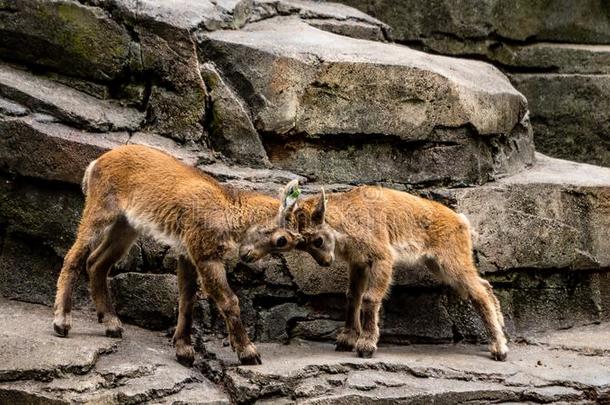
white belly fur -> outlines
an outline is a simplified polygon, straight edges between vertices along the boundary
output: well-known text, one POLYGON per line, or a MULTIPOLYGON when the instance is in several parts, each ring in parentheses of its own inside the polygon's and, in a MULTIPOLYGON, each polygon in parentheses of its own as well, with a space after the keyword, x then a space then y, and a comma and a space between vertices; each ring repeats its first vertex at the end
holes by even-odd
POLYGON ((396 264, 402 264, 408 266, 412 266, 418 264, 425 252, 424 247, 420 244, 411 240, 406 242, 397 243, 392 245, 392 252, 393 258, 396 264))
POLYGON ((130 225, 136 229, 141 234, 145 234, 151 237, 157 241, 168 245, 180 251, 184 251, 183 245, 179 238, 175 235, 172 235, 165 232, 156 224, 152 221, 142 216, 139 216, 132 212, 126 211, 125 215, 130 225))

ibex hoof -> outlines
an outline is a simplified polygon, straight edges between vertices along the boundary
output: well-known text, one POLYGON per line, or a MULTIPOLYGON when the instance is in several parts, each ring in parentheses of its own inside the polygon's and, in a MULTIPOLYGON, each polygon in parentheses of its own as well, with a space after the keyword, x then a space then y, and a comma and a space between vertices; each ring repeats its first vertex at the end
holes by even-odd
POLYGON ((118 329, 106 329, 106 331, 105 333, 107 337, 114 338, 122 338, 122 329, 120 328, 118 329))
POLYGON ((261 365, 262 363, 260 355, 257 353, 253 355, 245 357, 240 357, 240 361, 242 365, 261 365))
POLYGON ((497 361, 506 361, 507 357, 507 352, 492 352, 492 358, 497 361))
POLYGON ((190 367, 193 365, 195 357, 195 352, 192 345, 188 345, 183 343, 178 342, 176 345, 176 353, 177 361, 182 365, 186 367, 190 367))
POLYGON ((70 326, 68 325, 59 325, 55 323, 53 323, 54 330, 57 335, 61 337, 67 337, 70 329, 70 326))
POLYGON ((374 353, 374 351, 372 350, 361 350, 363 351, 358 351, 358 356, 362 358, 372 358, 374 353))
POLYGON ((240 361, 242 365, 258 365, 262 364, 261 358, 256 349, 254 345, 250 344, 242 351, 237 353, 240 361))
POLYGON ((182 365, 189 368, 192 367, 192 366, 194 362, 194 356, 184 355, 177 355, 177 361, 182 365))
POLYGON ((509 351, 507 346, 506 343, 500 342, 496 342, 498 343, 492 343, 490 346, 490 350, 492 358, 497 361, 506 361, 508 352, 509 351))

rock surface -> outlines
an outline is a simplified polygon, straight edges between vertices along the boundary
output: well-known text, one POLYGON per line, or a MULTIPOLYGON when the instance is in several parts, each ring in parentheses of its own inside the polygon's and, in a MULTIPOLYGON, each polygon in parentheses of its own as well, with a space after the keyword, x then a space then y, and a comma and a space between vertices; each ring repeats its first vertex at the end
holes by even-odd
POLYGON ((461 40, 481 40, 487 38, 495 39, 499 41, 526 41, 530 40, 575 43, 610 44, 610 11, 603 0, 586 0, 577 2, 559 1, 551 6, 543 1, 521 0, 469 0, 459 3, 448 0, 434 0, 424 5, 416 0, 404 0, 399 3, 389 0, 378 0, 374 2, 363 0, 344 0, 340 2, 357 7, 367 13, 389 24, 393 29, 396 39, 408 41, 439 37, 456 37, 461 40))
POLYGON ((197 370, 185 368, 175 361, 175 354, 167 339, 154 333, 130 326, 126 327, 124 340, 116 340, 105 337, 92 312, 76 312, 74 319, 75 325, 69 338, 61 338, 54 336, 49 326, 51 311, 46 307, 4 300, 0 301, 0 318, 4 328, 0 336, 0 403, 62 404, 73 403, 103 403, 108 404, 131 403, 190 403, 211 404, 230 403, 229 398, 222 388, 213 384, 197 370))
POLYGON ((439 0, 424 3, 413 0, 397 2, 390 1, 342 0, 346 4, 355 6, 391 25, 397 42, 445 55, 462 56, 490 61, 510 75, 512 83, 529 99, 537 150, 551 156, 609 166, 608 146, 607 87, 610 64, 610 11, 605 1, 591 0, 577 2, 561 1, 552 3, 524 0, 499 1, 495 0, 456 2, 439 0))
POLYGON ((76 311, 74 327, 69 339, 53 336, 50 326, 51 314, 47 307, 4 300, 0 300, 3 330, 0 337, 0 402, 55 404, 79 402, 116 403, 194 404, 249 403, 257 401, 320 403, 367 403, 380 400, 409 403, 433 401, 442 404, 459 401, 548 403, 557 402, 602 403, 610 398, 610 365, 607 355, 610 351, 606 337, 610 330, 608 323, 530 337, 526 342, 512 343, 508 361, 504 363, 493 362, 483 347, 466 345, 447 345, 381 346, 374 359, 359 359, 352 353, 335 352, 332 345, 300 342, 287 345, 272 343, 258 345, 264 365, 251 367, 237 366, 234 353, 215 339, 205 343, 207 354, 198 359, 194 369, 185 368, 175 361, 169 339, 136 327, 127 326, 122 340, 108 339, 92 313, 76 311))
POLYGON ((464 184, 483 183, 497 175, 514 172, 531 163, 533 150, 529 125, 524 119, 526 108, 525 101, 496 69, 478 62, 431 56, 399 46, 352 39, 318 30, 297 19, 283 18, 251 24, 239 31, 218 31, 202 36, 200 46, 203 57, 215 60, 218 67, 250 106, 255 127, 264 134, 263 141, 272 164, 324 182, 374 182, 395 180, 403 183, 442 182, 464 184))
MULTIPOLYGON (((610 75, 568 74, 515 74, 511 76, 514 84, 526 95, 532 108, 531 119, 536 131, 536 145, 540 151, 551 151, 553 155, 561 158, 592 163, 610 167, 610 96, 610 75)), ((610 50, 608 50, 606 65, 610 67, 610 50)))

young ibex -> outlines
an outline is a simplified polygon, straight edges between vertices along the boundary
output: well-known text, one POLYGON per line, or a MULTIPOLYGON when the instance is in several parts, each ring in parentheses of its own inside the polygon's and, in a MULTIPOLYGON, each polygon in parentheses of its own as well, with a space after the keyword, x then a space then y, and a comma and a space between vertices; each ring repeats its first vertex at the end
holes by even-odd
MULTIPOLYGON (((284 219, 282 212, 292 207, 281 207, 277 199, 259 193, 238 191, 221 185, 212 178, 158 150, 142 146, 130 145, 119 147, 104 154, 88 166, 83 179, 83 190, 86 196, 85 206, 75 242, 65 257, 58 281, 53 322, 55 333, 66 337, 71 327, 71 299, 74 285, 82 268, 86 266, 90 281, 90 289, 100 322, 104 322, 108 337, 122 337, 122 327, 110 300, 107 284, 107 274, 110 268, 127 253, 138 234, 145 232, 177 249, 179 256, 177 271, 180 297, 178 322, 174 337, 177 358, 183 364, 192 365, 194 355, 191 339, 192 312, 196 297, 198 274, 207 293, 216 303, 225 319, 230 341, 242 364, 260 364, 260 358, 241 321, 238 299, 227 283, 223 259, 247 232, 269 242, 259 245, 262 255, 292 249, 300 240, 300 236, 292 231, 277 227, 276 218, 284 219)), ((290 186, 284 191, 289 194, 293 191, 290 186)))
MULTIPOLYGON (((442 281, 455 288, 463 298, 469 297, 483 319, 491 340, 490 349, 493 359, 501 361, 505 360, 508 350, 503 329, 504 323, 499 303, 493 292, 490 284, 479 276, 473 261, 471 235, 467 218, 440 204, 406 193, 374 186, 362 186, 347 192, 308 198, 298 202, 289 210, 284 229, 298 230, 304 241, 296 245, 298 249, 306 251, 322 266, 329 266, 335 259, 335 254, 349 262, 349 287, 347 293, 346 325, 336 339, 336 349, 340 351, 350 351, 355 348, 360 357, 371 357, 376 350, 379 336, 378 315, 382 301, 389 289, 395 264, 402 262, 413 265, 421 263, 442 281)), ((247 237, 241 246, 247 246, 251 239, 247 237)))

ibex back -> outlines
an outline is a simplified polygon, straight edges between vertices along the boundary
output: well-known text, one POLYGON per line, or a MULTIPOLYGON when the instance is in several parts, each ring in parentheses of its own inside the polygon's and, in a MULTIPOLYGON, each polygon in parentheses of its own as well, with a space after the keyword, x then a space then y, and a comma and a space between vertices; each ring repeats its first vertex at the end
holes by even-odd
POLYGON ((54 312, 54 329, 58 335, 66 337, 71 327, 72 290, 82 268, 86 267, 89 276, 91 295, 97 311, 99 321, 105 324, 107 336, 122 337, 122 327, 111 302, 107 285, 107 274, 110 268, 126 254, 139 234, 146 233, 174 247, 178 251, 179 316, 174 338, 178 360, 183 364, 192 365, 194 354, 191 339, 192 310, 196 298, 198 274, 208 295, 214 300, 225 319, 231 344, 243 364, 260 364, 260 357, 242 325, 238 299, 227 283, 223 260, 235 247, 245 233, 264 235, 266 243, 258 245, 260 255, 292 249, 299 241, 300 236, 293 232, 277 228, 279 201, 272 197, 252 192, 245 192, 222 186, 211 177, 158 150, 142 146, 130 145, 120 147, 106 153, 89 165, 83 179, 83 190, 86 195, 85 205, 75 242, 65 257, 58 281, 54 312))

